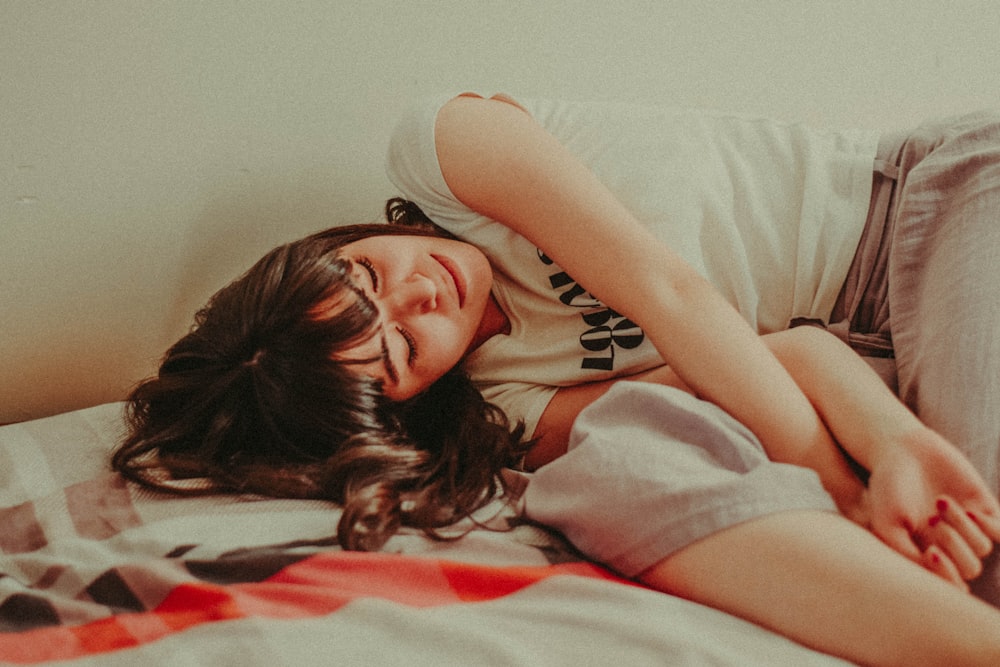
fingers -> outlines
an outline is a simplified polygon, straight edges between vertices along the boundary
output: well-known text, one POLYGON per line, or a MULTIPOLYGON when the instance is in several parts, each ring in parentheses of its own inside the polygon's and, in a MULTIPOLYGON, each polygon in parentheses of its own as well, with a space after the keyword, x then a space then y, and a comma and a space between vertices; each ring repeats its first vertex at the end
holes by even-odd
POLYGON ((878 528, 873 527, 873 531, 886 545, 907 558, 917 563, 923 563, 924 557, 923 551, 918 544, 915 543, 911 530, 901 525, 889 525, 891 526, 878 528))
POLYGON ((924 560, 944 556, 946 565, 933 568, 936 572, 942 569, 950 575, 953 570, 962 579, 967 581, 978 577, 982 571, 982 559, 990 553, 993 547, 993 541, 982 528, 975 515, 965 511, 961 505, 948 496, 941 496, 936 503, 937 513, 929 519, 915 538, 928 547, 924 551, 924 560))
POLYGON ((984 559, 992 550, 994 541, 983 529, 975 515, 967 511, 963 507, 948 496, 941 496, 936 503, 938 514, 929 521, 939 524, 944 523, 951 527, 970 548, 978 559, 984 559))
POLYGON ((925 554, 932 549, 945 555, 950 563, 954 565, 958 573, 963 580, 970 580, 976 578, 983 571, 981 562, 967 542, 963 540, 956 530, 942 521, 937 523, 929 532, 927 539, 931 543, 925 554))
POLYGON ((937 546, 931 545, 924 553, 920 562, 925 568, 958 588, 964 592, 968 592, 969 588, 954 562, 947 556, 937 546))
POLYGON ((966 516, 977 525, 982 532, 994 543, 1000 542, 1000 510, 995 507, 997 501, 990 496, 990 506, 983 508, 971 508, 966 512, 966 516))
POLYGON ((939 513, 932 517, 919 532, 901 524, 886 527, 875 532, 881 540, 894 550, 964 591, 969 591, 966 582, 975 578, 983 571, 980 553, 984 556, 992 550, 992 542, 982 531, 973 517, 964 512, 959 513, 957 504, 950 502, 939 506, 939 513))

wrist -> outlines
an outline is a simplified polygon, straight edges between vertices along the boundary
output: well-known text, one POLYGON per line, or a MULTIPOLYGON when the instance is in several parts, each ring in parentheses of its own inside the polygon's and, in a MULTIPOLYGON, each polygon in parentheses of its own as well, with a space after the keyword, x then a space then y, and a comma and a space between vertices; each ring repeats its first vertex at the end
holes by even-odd
POLYGON ((875 438, 869 450, 868 460, 859 462, 872 472, 882 468, 901 456, 912 457, 921 460, 929 460, 951 446, 940 435, 914 418, 911 423, 901 424, 891 430, 886 430, 875 438))
POLYGON ((821 438, 811 447, 801 450, 802 458, 792 463, 810 468, 816 471, 825 490, 829 493, 841 513, 856 523, 867 525, 868 519, 866 487, 840 449, 830 437, 821 438))
POLYGON ((825 474, 821 472, 820 478, 825 490, 830 494, 841 513, 850 520, 866 527, 869 522, 869 516, 866 489, 864 485, 847 465, 831 469, 827 469, 825 474))

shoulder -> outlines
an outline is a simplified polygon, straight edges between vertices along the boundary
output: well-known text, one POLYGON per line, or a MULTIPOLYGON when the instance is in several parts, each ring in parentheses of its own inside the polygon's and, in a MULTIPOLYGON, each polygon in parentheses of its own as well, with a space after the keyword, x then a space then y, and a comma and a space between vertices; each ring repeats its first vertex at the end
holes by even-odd
POLYGON ((390 157, 409 146, 429 140, 433 143, 439 116, 444 115, 450 120, 462 120, 473 121, 493 116, 502 116, 505 111, 515 110, 526 115, 531 115, 526 106, 509 95, 499 94, 486 97, 474 92, 443 92, 413 100, 403 107, 390 136, 390 157))
POLYGON ((386 169, 391 180, 397 185, 409 174, 423 174, 427 176, 441 170, 438 160, 439 134, 443 133, 451 145, 456 141, 468 141, 473 147, 488 137, 489 128, 510 120, 510 113, 527 118, 530 114, 526 107, 509 96, 500 94, 487 98, 474 93, 441 93, 415 100, 403 109, 391 132, 386 157, 386 169))
POLYGON ((462 171, 473 168, 472 158, 483 153, 494 154, 497 143, 491 134, 512 121, 502 117, 510 113, 526 119, 530 118, 524 106, 504 95, 486 98, 473 93, 443 93, 414 101, 403 110, 390 136, 385 165, 387 177, 405 198, 414 202, 433 220, 453 233, 459 234, 459 229, 478 218, 478 214, 465 204, 453 190, 449 173, 445 167, 448 159, 459 164, 458 170, 462 171))

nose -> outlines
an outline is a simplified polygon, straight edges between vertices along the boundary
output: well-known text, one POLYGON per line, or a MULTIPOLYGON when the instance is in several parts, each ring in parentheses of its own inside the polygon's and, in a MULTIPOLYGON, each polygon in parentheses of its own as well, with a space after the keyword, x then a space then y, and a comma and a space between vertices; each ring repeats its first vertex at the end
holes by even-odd
POLYGON ((437 289, 435 284, 427 277, 420 274, 413 274, 403 281, 396 283, 388 293, 384 295, 382 306, 387 309, 387 314, 392 318, 416 314, 422 314, 434 310, 437 306, 437 289))

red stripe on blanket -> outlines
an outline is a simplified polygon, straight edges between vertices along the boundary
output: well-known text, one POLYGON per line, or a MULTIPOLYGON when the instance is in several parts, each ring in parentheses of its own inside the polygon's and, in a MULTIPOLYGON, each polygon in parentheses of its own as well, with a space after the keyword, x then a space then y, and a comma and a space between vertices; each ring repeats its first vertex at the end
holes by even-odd
POLYGON ((498 567, 382 553, 335 552, 316 555, 292 565, 265 581, 224 586, 199 582, 178 586, 151 612, 122 614, 75 627, 58 626, 0 635, 0 661, 27 664, 55 660, 65 660, 139 646, 206 623, 251 617, 288 619, 321 616, 334 612, 355 599, 378 598, 412 607, 428 607, 493 600, 509 595, 556 575, 573 575, 629 583, 599 567, 584 562, 544 566, 498 567))
POLYGON ((441 570, 449 580, 450 586, 463 602, 475 602, 493 599, 514 593, 530 584, 557 574, 572 574, 636 585, 635 583, 621 578, 606 570, 585 562, 576 562, 547 567, 516 567, 496 568, 490 576, 484 576, 482 567, 463 563, 443 561, 439 563, 441 570))

